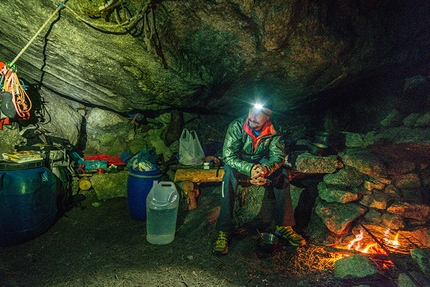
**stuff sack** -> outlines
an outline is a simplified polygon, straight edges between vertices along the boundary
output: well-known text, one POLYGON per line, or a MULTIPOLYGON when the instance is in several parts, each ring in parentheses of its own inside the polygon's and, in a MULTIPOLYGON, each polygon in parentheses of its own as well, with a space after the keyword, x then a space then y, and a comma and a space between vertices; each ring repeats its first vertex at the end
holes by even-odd
POLYGON ((3 115, 5 115, 5 117, 11 118, 13 119, 16 115, 16 110, 13 101, 13 96, 9 92, 3 91, 1 92, 0 93, 0 110, 3 115))
POLYGON ((183 129, 180 140, 179 151, 179 163, 183 165, 193 165, 195 166, 203 164, 205 155, 196 133, 194 130, 190 131, 183 129))

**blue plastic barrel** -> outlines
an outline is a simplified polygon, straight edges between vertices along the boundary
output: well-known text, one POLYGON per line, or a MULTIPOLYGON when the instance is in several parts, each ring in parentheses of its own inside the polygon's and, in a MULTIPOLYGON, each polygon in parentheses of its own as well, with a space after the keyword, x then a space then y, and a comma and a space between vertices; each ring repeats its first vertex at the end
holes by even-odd
POLYGON ((155 169, 150 171, 140 171, 131 167, 128 174, 127 187, 128 207, 131 215, 135 220, 145 221, 147 217, 146 210, 146 199, 153 185, 154 181, 161 182, 161 172, 158 166, 154 165, 155 169))
POLYGON ((18 244, 33 239, 46 232, 54 223, 57 213, 57 190, 56 179, 53 173, 48 169, 44 167, 37 167, 37 168, 10 170, 0 170, 0 245, 5 246, 18 244))

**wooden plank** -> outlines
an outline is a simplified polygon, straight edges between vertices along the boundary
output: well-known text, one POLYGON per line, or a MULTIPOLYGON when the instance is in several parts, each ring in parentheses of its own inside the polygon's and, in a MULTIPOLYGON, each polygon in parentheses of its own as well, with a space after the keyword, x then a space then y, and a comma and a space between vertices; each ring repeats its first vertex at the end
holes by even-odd
POLYGON ((189 181, 196 183, 205 182, 221 182, 224 174, 224 170, 223 168, 215 169, 208 169, 208 170, 200 168, 188 168, 184 169, 177 169, 175 173, 175 175, 174 182, 189 181))

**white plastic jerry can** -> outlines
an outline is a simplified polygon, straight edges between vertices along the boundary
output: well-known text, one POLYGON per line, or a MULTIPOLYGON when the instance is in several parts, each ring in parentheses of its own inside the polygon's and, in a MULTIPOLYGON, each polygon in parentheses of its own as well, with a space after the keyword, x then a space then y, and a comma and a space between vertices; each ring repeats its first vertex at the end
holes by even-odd
POLYGON ((175 236, 179 199, 179 195, 175 185, 173 182, 163 181, 157 183, 155 181, 146 199, 147 217, 146 230, 147 228, 147 241, 152 244, 162 245, 167 244, 173 241, 175 236))

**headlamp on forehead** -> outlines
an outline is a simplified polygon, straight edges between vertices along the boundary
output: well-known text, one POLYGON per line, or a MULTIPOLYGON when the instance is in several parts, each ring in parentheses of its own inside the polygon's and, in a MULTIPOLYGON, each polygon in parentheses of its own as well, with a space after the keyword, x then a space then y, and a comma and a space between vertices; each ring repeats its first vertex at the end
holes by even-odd
POLYGON ((254 109, 258 111, 260 111, 264 114, 268 116, 271 116, 272 112, 269 108, 264 106, 263 104, 259 103, 254 103, 253 106, 254 109))
POLYGON ((263 105, 259 103, 254 103, 254 105, 253 105, 255 109, 259 110, 263 109, 263 105))

